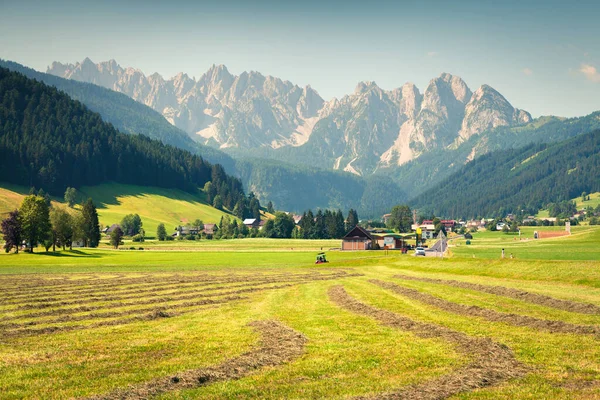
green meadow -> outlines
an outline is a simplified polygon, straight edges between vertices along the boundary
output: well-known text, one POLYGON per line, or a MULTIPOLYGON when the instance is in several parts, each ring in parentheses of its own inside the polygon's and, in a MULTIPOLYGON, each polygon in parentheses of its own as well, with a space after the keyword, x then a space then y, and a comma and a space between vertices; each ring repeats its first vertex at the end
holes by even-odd
MULTIPOLYGON (((91 197, 96 205, 100 224, 104 226, 119 224, 125 215, 137 213, 141 217, 147 237, 154 237, 159 223, 164 223, 168 233, 174 232, 176 226, 192 222, 198 218, 205 223, 218 223, 222 216, 228 215, 227 213, 216 209, 206 203, 203 191, 198 191, 195 195, 179 190, 111 183, 92 186, 87 186, 79 189, 80 201, 91 197)), ((18 207, 30 189, 25 187, 1 183, 0 192, 0 217, 18 207)), ((64 205, 64 200, 52 197, 53 204, 64 205)))
POLYGON ((99 248, 50 253, 0 254, 0 398, 148 398, 215 399, 238 398, 339 398, 391 396, 421 398, 432 393, 459 399, 572 398, 600 398, 600 245, 600 228, 575 226, 570 237, 533 240, 533 228, 524 228, 521 237, 496 232, 476 232, 471 245, 455 240, 445 258, 416 257, 395 252, 340 252, 339 241, 256 239, 202 241, 144 242, 144 250, 99 248), (254 321, 272 321, 303 339, 296 344, 282 330, 263 333, 253 326, 254 321), (315 266, 314 259, 322 247, 331 262, 315 266), (508 258, 499 258, 503 247, 508 258), (489 352, 477 347, 493 346, 489 352))

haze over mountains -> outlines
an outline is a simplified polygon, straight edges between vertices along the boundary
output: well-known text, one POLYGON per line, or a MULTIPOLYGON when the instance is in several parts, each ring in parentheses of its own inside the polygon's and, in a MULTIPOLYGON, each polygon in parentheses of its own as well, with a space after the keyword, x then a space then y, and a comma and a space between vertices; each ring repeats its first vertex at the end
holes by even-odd
POLYGON ((431 80, 423 94, 412 82, 390 91, 381 89, 375 82, 360 82, 352 94, 325 102, 310 85, 302 88, 287 81, 253 72, 244 72, 238 76, 233 75, 222 65, 212 67, 197 80, 183 73, 166 80, 158 74, 146 76, 139 70, 121 67, 113 60, 96 64, 86 58, 83 62, 74 64, 53 63, 48 69, 48 73, 67 78, 96 84, 125 94, 161 113, 169 122, 187 132, 199 142, 231 152, 288 160, 307 165, 317 165, 327 169, 342 170, 365 176, 384 169, 394 169, 433 151, 455 148, 472 137, 497 127, 511 127, 531 122, 531 114, 513 107, 498 91, 485 84, 473 92, 461 78, 445 73, 431 80))

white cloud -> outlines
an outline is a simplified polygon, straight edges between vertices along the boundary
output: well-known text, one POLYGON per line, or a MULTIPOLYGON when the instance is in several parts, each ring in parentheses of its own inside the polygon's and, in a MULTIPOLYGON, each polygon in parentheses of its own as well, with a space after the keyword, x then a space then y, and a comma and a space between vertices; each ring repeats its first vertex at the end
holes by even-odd
POLYGON ((583 63, 580 67, 579 72, 580 72, 589 80, 593 82, 598 83, 600 82, 600 73, 597 69, 597 68, 590 64, 583 63))
POLYGON ((529 76, 533 74, 533 70, 529 68, 525 67, 522 71, 525 75, 529 76))
POLYGON ((438 53, 434 51, 431 51, 427 53, 427 56, 430 57, 434 57, 438 55, 438 53))

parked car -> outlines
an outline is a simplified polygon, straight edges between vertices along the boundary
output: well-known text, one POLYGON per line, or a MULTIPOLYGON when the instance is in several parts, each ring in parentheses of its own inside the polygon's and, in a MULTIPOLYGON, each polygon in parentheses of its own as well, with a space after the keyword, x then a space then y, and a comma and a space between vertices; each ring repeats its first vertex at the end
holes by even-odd
POLYGON ((425 249, 422 247, 417 247, 415 250, 415 256, 420 256, 418 255, 425 256, 425 249))

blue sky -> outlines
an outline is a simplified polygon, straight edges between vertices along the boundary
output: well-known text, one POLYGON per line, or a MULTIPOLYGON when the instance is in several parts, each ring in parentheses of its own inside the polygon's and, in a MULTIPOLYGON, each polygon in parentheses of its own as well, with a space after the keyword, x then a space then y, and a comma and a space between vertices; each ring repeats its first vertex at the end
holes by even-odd
POLYGON ((473 90, 485 83, 499 90, 514 106, 530 111, 534 116, 547 115, 574 116, 584 115, 600 109, 600 2, 592 1, 372 1, 259 1, 113 1, 12 1, 0 0, 0 58, 16 61, 42 71, 53 61, 75 62, 89 56, 95 62, 116 59, 120 65, 138 68, 148 75, 156 71, 167 78, 181 71, 197 78, 213 64, 225 64, 232 73, 238 74, 245 70, 255 70, 303 85, 310 84, 326 99, 351 93, 359 81, 373 80, 386 90, 398 87, 408 81, 414 82, 422 92, 430 79, 446 72, 461 76, 473 90))

